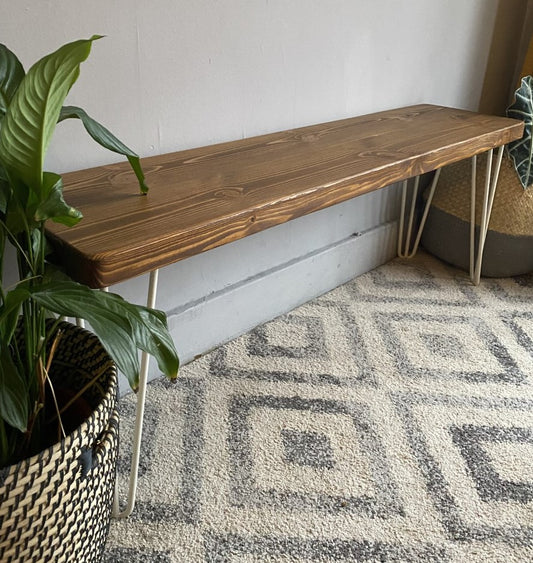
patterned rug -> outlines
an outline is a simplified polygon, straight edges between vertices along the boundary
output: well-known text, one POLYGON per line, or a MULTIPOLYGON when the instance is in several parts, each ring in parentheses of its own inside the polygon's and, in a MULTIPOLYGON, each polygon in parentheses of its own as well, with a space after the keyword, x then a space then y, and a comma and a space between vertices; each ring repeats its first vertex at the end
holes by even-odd
MULTIPOLYGON (((476 289, 463 274, 422 253, 411 261, 395 260, 225 345, 184 367, 176 386, 159 380, 149 385, 143 451, 136 510, 127 521, 112 521, 104 562, 241 563, 439 561, 476 562, 533 562, 533 276, 498 280, 484 279, 476 289)), ((122 442, 130 443, 134 400, 130 395, 122 399, 122 442)), ((121 482, 129 462, 124 453, 120 461, 121 482)))

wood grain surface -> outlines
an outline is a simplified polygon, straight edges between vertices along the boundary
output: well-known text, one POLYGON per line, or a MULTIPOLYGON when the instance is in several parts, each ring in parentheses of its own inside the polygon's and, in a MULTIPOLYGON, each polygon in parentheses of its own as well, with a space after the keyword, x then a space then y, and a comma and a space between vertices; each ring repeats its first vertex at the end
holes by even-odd
POLYGON ((92 287, 105 287, 326 207, 507 143, 522 136, 523 122, 432 105, 418 105, 404 108, 143 159, 143 165, 150 190, 147 196, 140 195, 135 177, 126 162, 64 174, 65 201, 83 211, 84 219, 72 229, 50 223, 48 232, 57 257, 71 277, 92 287))

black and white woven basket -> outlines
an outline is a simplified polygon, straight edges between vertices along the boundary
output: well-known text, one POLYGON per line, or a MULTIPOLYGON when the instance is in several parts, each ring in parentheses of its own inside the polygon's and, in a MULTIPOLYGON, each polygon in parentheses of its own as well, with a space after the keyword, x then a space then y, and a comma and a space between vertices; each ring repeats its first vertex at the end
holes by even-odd
POLYGON ((86 563, 99 561, 107 538, 115 481, 118 443, 117 378, 115 365, 94 334, 68 323, 61 323, 62 337, 54 358, 54 370, 51 376, 55 381, 65 382, 74 389, 80 389, 98 373, 97 381, 84 396, 94 410, 91 416, 62 441, 15 465, 0 469, 0 561, 16 563, 86 563))

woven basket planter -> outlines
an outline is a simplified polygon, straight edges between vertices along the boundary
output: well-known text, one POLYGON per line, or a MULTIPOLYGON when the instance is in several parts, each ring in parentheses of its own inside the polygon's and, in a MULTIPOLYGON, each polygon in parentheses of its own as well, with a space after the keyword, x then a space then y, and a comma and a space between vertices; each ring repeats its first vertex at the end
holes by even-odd
POLYGON ((0 562, 82 563, 99 561, 107 538, 115 481, 118 438, 118 414, 116 410, 117 376, 114 364, 94 334, 68 323, 61 323, 62 336, 54 361, 54 369, 50 378, 78 390, 98 373, 98 380, 84 396, 93 410, 92 415, 62 441, 15 465, 0 469, 0 562))
MULTIPOLYGON (((514 166, 509 158, 504 157, 502 163, 484 250, 482 276, 503 277, 519 275, 533 271, 533 187, 524 190, 520 184, 514 166)), ((445 167, 441 173, 422 238, 422 245, 430 252, 445 261, 465 270, 469 268, 471 162, 467 160, 445 167)), ((484 184, 486 173, 486 157, 477 158, 476 223, 479 226, 484 184)))

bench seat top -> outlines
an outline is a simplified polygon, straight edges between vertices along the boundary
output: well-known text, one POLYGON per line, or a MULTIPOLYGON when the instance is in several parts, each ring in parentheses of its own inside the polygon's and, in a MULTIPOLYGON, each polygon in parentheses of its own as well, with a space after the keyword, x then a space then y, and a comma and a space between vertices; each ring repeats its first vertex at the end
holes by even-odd
POLYGON ((136 179, 127 162, 63 174, 65 200, 83 212, 85 218, 73 228, 50 224, 46 227, 57 256, 72 278, 93 287, 104 287, 153 270, 292 219, 505 144, 522 136, 523 122, 433 105, 417 105, 403 108, 152 157, 143 158, 143 167, 150 190, 147 196, 140 195, 136 179))

